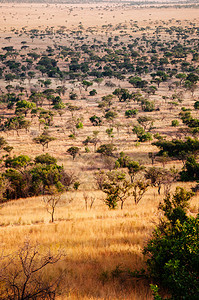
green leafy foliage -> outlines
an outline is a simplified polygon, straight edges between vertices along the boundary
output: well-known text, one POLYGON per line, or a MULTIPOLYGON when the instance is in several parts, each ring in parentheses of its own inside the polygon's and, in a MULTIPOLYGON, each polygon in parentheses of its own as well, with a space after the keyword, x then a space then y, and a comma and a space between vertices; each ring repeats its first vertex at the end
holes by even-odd
POLYGON ((160 209, 164 212, 164 216, 157 228, 153 233, 153 237, 148 243, 144 250, 144 254, 148 256, 147 264, 149 273, 154 280, 159 282, 168 289, 172 296, 172 299, 189 299, 196 300, 199 296, 199 283, 198 279, 199 273, 199 242, 198 238, 199 222, 199 214, 196 218, 187 215, 187 211, 188 203, 193 194, 192 192, 188 192, 182 188, 177 188, 173 196, 168 195, 160 205, 160 209))
POLYGON ((128 100, 132 99, 132 94, 128 91, 130 90, 122 88, 118 88, 113 92, 113 96, 114 95, 118 96, 120 102, 124 102, 128 100))
POLYGON ((140 126, 134 126, 134 128, 132 130, 137 136, 139 142, 143 142, 150 141, 152 140, 152 136, 151 133, 147 132, 145 132, 144 128, 140 126))
POLYGON ((28 112, 29 111, 35 107, 35 103, 31 103, 31 102, 24 100, 20 100, 22 101, 18 101, 16 104, 16 107, 15 114, 19 115, 23 115, 23 113, 26 117, 28 112))
POLYGON ((126 110, 125 112, 125 116, 126 118, 130 118, 134 116, 138 113, 138 110, 136 109, 129 109, 131 110, 126 110))
POLYGON ((19 169, 20 168, 25 167, 30 163, 31 159, 26 155, 21 155, 17 157, 15 156, 12 158, 10 157, 5 160, 5 165, 6 167, 10 167, 15 169, 19 169))
POLYGON ((185 165, 183 168, 183 169, 180 174, 181 176, 181 180, 184 181, 195 181, 199 180, 199 163, 197 163, 195 158, 192 156, 187 158, 185 165))
POLYGON ((166 153, 171 157, 178 157, 184 153, 192 153, 192 154, 196 153, 199 149, 199 140, 188 137, 185 141, 176 139, 171 141, 161 140, 158 141, 153 143, 153 145, 155 145, 162 150, 159 151, 159 155, 163 155, 161 154, 166 153))
POLYGON ((38 164, 38 163, 40 164, 44 164, 48 165, 52 164, 56 164, 57 162, 56 157, 55 159, 52 155, 51 157, 48 153, 44 154, 43 154, 35 157, 35 163, 38 164))
POLYGON ((147 86, 148 82, 146 80, 142 80, 140 77, 136 76, 134 77, 130 77, 129 82, 131 84, 136 88, 143 88, 147 86))
POLYGON ((62 192, 67 189, 74 183, 75 179, 74 174, 69 174, 64 171, 63 167, 56 164, 56 159, 48 154, 37 156, 34 160, 35 164, 31 163, 31 159, 25 155, 21 155, 17 157, 10 158, 10 157, 5 160, 5 165, 6 169, 4 173, 1 174, 2 195, 1 199, 7 200, 12 199, 25 198, 31 196, 43 194, 44 192, 47 193, 52 188, 58 192, 62 192))
POLYGON ((89 119, 93 126, 100 126, 102 122, 101 118, 95 115, 89 118, 89 119))
POLYGON ((116 149, 116 147, 112 144, 104 144, 102 145, 98 148, 96 152, 106 156, 113 156, 113 151, 117 150, 116 149))
POLYGON ((101 186, 102 191, 107 195, 105 200, 105 204, 111 209, 115 209, 117 207, 118 203, 119 201, 121 205, 121 209, 122 209, 125 201, 129 196, 130 194, 130 190, 132 186, 128 179, 126 177, 126 173, 125 173, 121 171, 111 171, 109 172, 100 174, 102 183, 101 186))
POLYGON ((80 149, 78 147, 72 146, 74 147, 70 147, 67 151, 73 158, 73 161, 77 155, 78 154, 80 149))
POLYGON ((172 120, 171 124, 173 128, 174 127, 175 127, 179 125, 179 121, 177 120, 172 120))

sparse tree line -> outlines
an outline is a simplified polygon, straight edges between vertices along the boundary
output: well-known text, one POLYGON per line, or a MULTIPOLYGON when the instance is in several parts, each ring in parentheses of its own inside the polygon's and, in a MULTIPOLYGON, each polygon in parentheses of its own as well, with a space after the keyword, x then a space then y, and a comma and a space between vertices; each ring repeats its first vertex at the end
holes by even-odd
MULTIPOLYGON (((63 130, 68 129, 71 133, 68 137, 72 139, 76 138, 77 132, 84 128, 83 119, 82 115, 75 116, 74 113, 79 114, 78 111, 82 111, 82 107, 69 104, 65 105, 59 96, 53 95, 57 92, 49 88, 42 93, 32 93, 28 100, 21 100, 17 97, 6 94, 1 97, 3 103, 8 103, 7 109, 11 106, 16 109, 12 113, 13 116, 8 117, 2 116, 0 126, 1 130, 6 132, 15 131, 19 137, 20 130, 26 130, 26 133, 36 121, 39 127, 39 132, 42 128, 43 132, 32 140, 35 142, 42 145, 44 152, 45 145, 48 149, 48 144, 55 139, 54 137, 49 134, 49 128, 55 128, 54 116, 59 113, 60 119, 65 112, 71 113, 71 118, 69 118, 66 127, 61 126, 63 130), (44 100, 48 100, 50 105, 53 105, 53 110, 40 107, 36 107, 38 102, 43 105, 44 100)), ((127 109, 124 114, 127 120, 132 117, 137 123, 121 123, 117 122, 118 114, 115 107, 111 107, 113 104, 113 99, 116 94, 121 102, 120 97, 127 94, 129 99, 141 105, 140 111, 149 112, 154 110, 154 103, 144 99, 140 93, 131 93, 126 89, 122 89, 118 88, 111 94, 102 97, 102 100, 98 106, 101 111, 101 116, 94 115, 89 118, 90 124, 94 126, 106 125, 110 127, 105 130, 112 143, 115 136, 114 133, 114 127, 117 131, 119 137, 119 129, 126 126, 129 134, 132 127, 132 131, 137 137, 137 142, 143 142, 150 141, 154 138, 159 140, 163 138, 156 133, 152 134, 151 131, 154 131, 155 128, 153 124, 157 120, 147 115, 138 115, 138 109, 127 109)), ((199 132, 198 119, 192 117, 190 109, 182 108, 179 116, 186 127, 178 129, 176 135, 187 134, 191 135, 196 138, 199 132)), ((93 131, 93 137, 88 136, 86 140, 82 143, 88 147, 89 142, 93 144, 96 151, 96 145, 101 142, 97 135, 98 135, 97 131, 93 131)), ((173 120, 171 124, 174 128, 179 126, 179 120, 173 120)), ((194 104, 195 111, 197 108, 197 100, 194 104)), ((125 101, 127 101, 125 96, 125 101)))
MULTIPOLYGON (((197 181, 199 178, 199 165, 196 160, 196 155, 199 150, 199 143, 197 139, 187 138, 187 141, 177 140, 172 141, 160 140, 155 143, 161 150, 155 154, 151 153, 148 154, 154 164, 154 160, 164 158, 163 165, 171 157, 181 159, 185 163, 181 171, 174 168, 168 169, 153 166, 148 168, 133 160, 122 152, 116 160, 115 158, 114 149, 112 144, 101 145, 97 151, 107 159, 112 157, 114 164, 110 171, 100 171, 95 173, 95 177, 97 188, 103 191, 106 195, 105 204, 111 209, 116 208, 119 204, 122 209, 126 200, 131 198, 135 204, 139 203, 149 186, 157 187, 159 195, 163 185, 165 196, 169 193, 172 183, 179 180, 186 181, 197 181)), ((36 157, 32 160, 28 155, 12 156, 8 154, 2 157, 1 166, 4 170, 1 174, 1 202, 13 199, 24 198, 37 195, 62 193, 72 187, 78 190, 77 177, 71 172, 69 173, 65 172, 63 166, 57 165, 57 160, 48 154, 43 154, 36 157)), ((13 149, 7 143, 5 139, 0 138, 1 148, 10 153, 13 149)), ((67 150, 74 160, 79 150, 79 147, 72 147, 67 150)))
POLYGON ((66 80, 77 80, 82 82, 82 87, 86 90, 93 85, 89 78, 95 78, 96 83, 100 83, 102 78, 117 78, 122 80, 126 79, 136 88, 140 88, 146 91, 148 95, 155 93, 160 84, 172 80, 172 85, 183 86, 193 92, 196 87, 198 54, 197 43, 197 27, 191 24, 185 28, 178 26, 167 27, 159 26, 155 28, 146 28, 140 27, 136 24, 132 24, 132 28, 133 32, 141 32, 141 36, 132 40, 128 33, 129 41, 126 45, 123 41, 121 37, 116 39, 111 37, 104 41, 99 37, 94 40, 89 41, 88 37, 84 36, 81 30, 81 37, 79 31, 72 31, 72 40, 66 28, 57 31, 47 28, 45 32, 41 32, 37 29, 33 29, 28 32, 24 27, 21 32, 14 30, 15 35, 23 35, 32 39, 39 39, 50 38, 55 39, 51 46, 48 46, 43 54, 37 52, 37 49, 31 49, 26 41, 22 41, 21 49, 16 49, 10 45, 2 48, 2 52, 0 55, 0 76, 6 80, 9 84, 7 89, 12 90, 11 82, 16 79, 22 81, 28 79, 30 83, 32 79, 39 78, 38 85, 48 87, 51 83, 50 79, 42 80, 40 78, 47 75, 48 78, 58 78, 62 83, 66 80), (69 39, 68 45, 64 46, 56 40, 57 37, 69 39), (150 85, 148 80, 143 79, 139 76, 150 74, 150 85), (160 41, 159 36, 161 34, 167 36, 167 41, 160 41), (153 34, 147 36, 145 31, 150 29, 153 34), (74 47, 73 40, 77 39, 78 43, 74 47), (186 59, 191 55, 191 62, 186 59))

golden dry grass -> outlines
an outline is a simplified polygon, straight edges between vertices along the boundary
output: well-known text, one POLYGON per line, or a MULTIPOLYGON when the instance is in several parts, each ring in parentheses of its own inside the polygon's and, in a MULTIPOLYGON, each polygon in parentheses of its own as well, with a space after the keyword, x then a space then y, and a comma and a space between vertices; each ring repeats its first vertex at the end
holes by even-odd
MULTIPOLYGON (((136 206, 128 199, 123 210, 118 209, 112 211, 107 208, 102 200, 102 194, 96 191, 90 192, 90 195, 95 196, 96 200, 92 209, 86 211, 82 191, 74 193, 70 192, 64 196, 55 213, 55 224, 49 223, 50 216, 45 209, 41 197, 12 201, 7 203, 2 206, 0 211, 1 223, 0 239, 1 247, 7 253, 15 251, 28 238, 34 243, 38 243, 44 247, 49 247, 56 251, 60 246, 66 254, 65 258, 54 267, 53 274, 61 270, 66 270, 66 277, 63 284, 62 290, 64 295, 59 299, 152 299, 149 287, 149 282, 142 280, 137 280, 130 278, 124 274, 118 278, 111 278, 111 272, 118 266, 123 270, 132 270, 139 269, 145 266, 144 258, 142 254, 143 248, 150 236, 153 229, 159 218, 159 213, 157 209, 159 201, 163 197, 157 195, 156 189, 150 189, 139 204, 136 206), (74 198, 72 203, 68 203, 68 199, 74 198)), ((191 202, 190 213, 196 215, 198 208, 198 198, 196 195, 191 202)), ((192 187, 190 183, 186 188, 192 187)), ((175 186, 171 187, 174 191, 175 186)))

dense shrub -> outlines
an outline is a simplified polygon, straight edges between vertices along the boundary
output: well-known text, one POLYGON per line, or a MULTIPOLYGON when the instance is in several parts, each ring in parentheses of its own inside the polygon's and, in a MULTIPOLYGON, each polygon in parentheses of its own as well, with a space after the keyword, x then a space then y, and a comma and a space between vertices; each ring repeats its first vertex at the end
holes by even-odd
POLYGON ((131 110, 126 110, 125 112, 125 116, 126 118, 130 118, 134 116, 138 113, 138 110, 136 109, 129 109, 131 110))
POLYGON ((147 132, 144 132, 146 131, 142 128, 144 127, 138 126, 134 126, 134 128, 132 130, 137 136, 139 142, 143 142, 150 141, 152 140, 152 136, 151 133, 147 132))
POLYGON ((195 181, 199 180, 199 162, 198 164, 193 156, 187 158, 185 165, 180 175, 181 175, 181 180, 184 181, 195 181))
POLYGON ((144 250, 144 254, 148 256, 147 264, 150 275, 154 280, 168 289, 172 296, 172 299, 177 299, 194 300, 199 299, 199 283, 198 279, 199 273, 199 242, 198 238, 199 222, 199 214, 196 218, 188 216, 186 212, 189 200, 193 194, 181 188, 177 188, 173 196, 168 195, 164 200, 160 207, 164 214, 164 216, 157 228, 153 233, 153 237, 148 243, 144 250))
POLYGON ((182 155, 182 153, 192 153, 192 154, 196 153, 199 149, 199 140, 197 139, 193 139, 189 137, 184 141, 182 140, 171 140, 173 141, 160 140, 158 141, 153 143, 153 145, 156 145, 159 149, 160 147, 159 155, 163 155, 161 154, 166 153, 171 157, 178 157, 182 155))
POLYGON ((177 120, 172 120, 171 124, 174 128, 175 127, 179 125, 179 121, 177 120))
POLYGON ((104 144, 102 145, 98 148, 96 152, 99 153, 100 153, 105 156, 113 156, 113 152, 114 150, 115 152, 116 148, 113 144, 104 144))

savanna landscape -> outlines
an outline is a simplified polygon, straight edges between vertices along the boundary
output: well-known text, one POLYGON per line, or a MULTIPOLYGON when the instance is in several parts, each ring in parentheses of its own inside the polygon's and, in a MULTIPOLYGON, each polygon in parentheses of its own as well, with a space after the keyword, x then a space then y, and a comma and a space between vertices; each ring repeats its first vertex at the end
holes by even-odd
POLYGON ((188 299, 195 300, 199 298, 198 272, 199 266, 198 253, 199 147, 199 38, 198 1, 152 1, 144 2, 122 1, 83 1, 21 1, 1 1, 0 8, 0 205, 0 299, 142 299, 188 299))

